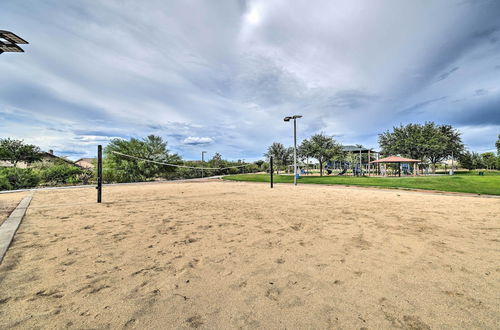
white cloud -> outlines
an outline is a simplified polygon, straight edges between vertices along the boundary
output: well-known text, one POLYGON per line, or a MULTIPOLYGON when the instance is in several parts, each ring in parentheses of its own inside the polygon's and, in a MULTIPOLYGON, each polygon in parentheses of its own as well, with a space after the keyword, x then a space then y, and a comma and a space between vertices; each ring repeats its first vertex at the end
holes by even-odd
POLYGON ((209 137, 195 137, 189 136, 183 140, 183 143, 189 145, 196 145, 209 144, 213 142, 213 139, 209 137))

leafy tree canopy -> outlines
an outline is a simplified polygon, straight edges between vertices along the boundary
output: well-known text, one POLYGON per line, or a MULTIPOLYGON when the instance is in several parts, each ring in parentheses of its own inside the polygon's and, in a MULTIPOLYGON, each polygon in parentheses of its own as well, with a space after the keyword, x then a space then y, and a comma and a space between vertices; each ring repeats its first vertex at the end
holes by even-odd
POLYGON ((433 122, 427 122, 424 124, 409 124, 405 126, 394 127, 392 132, 387 131, 379 135, 379 143, 382 149, 382 153, 389 155, 398 155, 416 159, 427 160, 435 166, 436 163, 445 159, 453 154, 457 156, 464 151, 464 147, 459 132, 450 125, 437 125, 433 122))
POLYGON ((299 153, 304 157, 309 157, 317 159, 320 165, 320 175, 324 174, 323 173, 323 163, 334 158, 339 156, 343 154, 341 145, 336 142, 332 137, 322 133, 313 135, 310 139, 303 140, 299 148, 299 153))
POLYGON ((210 166, 215 168, 216 167, 222 167, 224 166, 224 162, 220 153, 216 152, 210 161, 208 162, 210 166))
POLYGON ((160 176, 164 173, 175 171, 174 167, 157 164, 142 160, 134 159, 113 153, 118 152, 132 156, 145 159, 168 163, 179 163, 182 159, 176 154, 170 154, 167 148, 167 143, 160 136, 150 135, 142 139, 131 138, 130 140, 114 139, 107 145, 104 151, 106 157, 104 163, 104 167, 110 169, 120 172, 123 177, 121 180, 132 181, 140 181, 160 176))
POLYGON ((482 161, 484 165, 487 169, 495 169, 497 160, 494 153, 492 152, 486 152, 482 154, 481 155, 482 161))
POLYGON ((293 162, 293 148, 286 148, 283 144, 276 142, 274 142, 270 147, 269 145, 267 152, 263 155, 269 159, 272 155, 275 165, 276 163, 278 170, 278 174, 279 172, 279 166, 284 166, 288 165, 293 162))
POLYGON ((30 163, 41 160, 41 152, 40 148, 34 145, 28 144, 24 144, 23 140, 17 140, 8 138, 6 139, 0 139, 0 159, 10 161, 15 167, 20 162, 24 161, 25 162, 30 163))

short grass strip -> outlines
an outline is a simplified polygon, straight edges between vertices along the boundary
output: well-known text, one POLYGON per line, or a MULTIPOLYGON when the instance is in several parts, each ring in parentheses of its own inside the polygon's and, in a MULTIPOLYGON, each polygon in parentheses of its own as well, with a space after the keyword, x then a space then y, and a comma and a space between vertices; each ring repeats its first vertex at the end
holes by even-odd
MULTIPOLYGON (((330 184, 383 187, 392 188, 420 189, 442 191, 494 195, 500 195, 500 176, 495 172, 490 173, 486 172, 484 176, 475 175, 433 176, 407 177, 363 177, 341 176, 301 176, 298 182, 302 184, 330 184)), ((269 175, 265 174, 244 174, 240 175, 226 176, 222 179, 237 181, 264 182, 269 182, 269 175)), ((274 175, 274 183, 293 183, 293 175, 274 175)))

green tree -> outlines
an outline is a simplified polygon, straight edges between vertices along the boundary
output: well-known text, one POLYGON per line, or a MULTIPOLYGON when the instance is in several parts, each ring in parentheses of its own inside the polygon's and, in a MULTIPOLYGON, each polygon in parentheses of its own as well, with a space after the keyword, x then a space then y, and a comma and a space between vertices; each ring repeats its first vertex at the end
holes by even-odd
POLYGON ((496 142, 497 156, 500 157, 500 135, 499 133, 498 138, 496 142))
POLYGON ((286 166, 290 165, 294 163, 294 148, 292 147, 288 147, 286 150, 283 161, 284 166, 286 166))
POLYGON ((313 150, 312 145, 309 140, 306 139, 301 142, 297 149, 297 156, 300 160, 305 161, 312 157, 313 150))
POLYGON ((323 164, 329 160, 335 157, 339 156, 343 154, 341 145, 336 142, 333 137, 325 135, 322 133, 313 135, 310 139, 303 140, 299 148, 300 151, 303 157, 309 157, 317 159, 319 163, 320 167, 320 176, 324 175, 323 174, 323 164))
POLYGON ((208 163, 210 167, 214 167, 215 168, 220 167, 224 167, 224 162, 220 153, 216 152, 212 158, 208 163))
POLYGON ((162 163, 171 163, 178 164, 182 159, 176 154, 170 154, 167 148, 167 143, 160 136, 150 135, 142 139, 131 138, 130 140, 116 139, 112 139, 104 151, 105 155, 104 166, 108 173, 105 173, 109 180, 123 182, 144 181, 152 178, 164 176, 175 171, 175 167, 158 164, 146 160, 151 160, 162 163), (131 156, 129 157, 118 154, 116 152, 131 156))
POLYGON ((455 129, 450 125, 444 125, 436 126, 433 122, 425 124, 424 137, 425 139, 429 138, 432 142, 433 138, 436 143, 428 145, 428 156, 435 172, 435 164, 451 156, 459 155, 465 149, 461 139, 459 131, 455 129))
POLYGON ((269 145, 267 152, 263 155, 268 158, 272 156, 277 169, 277 173, 279 174, 280 165, 281 166, 287 166, 290 162, 290 160, 293 155, 293 148, 286 148, 283 144, 276 142, 274 142, 270 147, 269 145))
POLYGON ((10 161, 15 168, 18 163, 23 161, 29 164, 30 163, 41 160, 41 152, 40 148, 34 145, 28 144, 24 144, 23 140, 17 140, 8 138, 6 139, 0 139, 0 159, 10 161))
POLYGON ((473 168, 476 169, 480 169, 485 168, 485 164, 482 157, 479 153, 473 152, 472 153, 472 158, 473 168))
POLYGON ((433 166, 433 171, 435 171, 435 164, 452 155, 459 155, 464 149, 459 132, 450 125, 437 125, 433 122, 427 122, 424 124, 409 124, 405 126, 394 127, 392 132, 387 131, 379 135, 379 143, 383 153, 388 155, 392 154, 422 160, 428 160, 433 166))
POLYGON ((480 154, 475 152, 465 151, 460 154, 459 159, 460 165, 465 168, 471 170, 484 168, 485 164, 483 158, 480 154))
POLYGON ((500 170, 500 133, 496 142, 497 155, 496 160, 496 168, 500 170))
POLYGON ((458 159, 461 167, 470 170, 474 169, 474 165, 473 160, 472 153, 468 151, 465 151, 460 154, 458 159))
POLYGON ((487 169, 492 170, 490 169, 495 169, 497 160, 494 153, 492 152, 486 152, 482 154, 481 153, 482 162, 486 168, 487 169))

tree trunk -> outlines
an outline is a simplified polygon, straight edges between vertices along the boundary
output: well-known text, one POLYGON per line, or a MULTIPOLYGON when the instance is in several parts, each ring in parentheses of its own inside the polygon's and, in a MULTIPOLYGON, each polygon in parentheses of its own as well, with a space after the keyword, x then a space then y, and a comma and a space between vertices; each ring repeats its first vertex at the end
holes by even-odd
POLYGON ((323 176, 323 165, 322 167, 323 162, 321 161, 319 161, 320 169, 320 176, 323 176))

